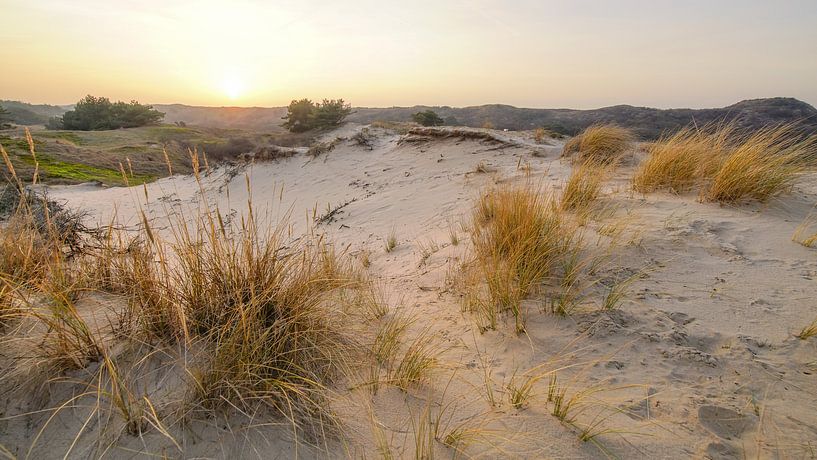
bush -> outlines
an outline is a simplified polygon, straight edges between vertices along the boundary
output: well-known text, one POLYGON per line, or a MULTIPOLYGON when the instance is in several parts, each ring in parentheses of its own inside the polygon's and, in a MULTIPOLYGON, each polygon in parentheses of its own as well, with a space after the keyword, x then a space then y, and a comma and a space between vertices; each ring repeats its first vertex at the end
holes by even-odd
POLYGON ((438 114, 431 110, 427 110, 419 112, 412 115, 412 120, 424 126, 440 126, 445 124, 445 122, 438 114))
MULTIPOLYGON (((239 155, 252 152, 256 148, 256 144, 248 138, 229 138, 226 143, 207 143, 196 146, 200 150, 211 160, 221 160, 237 158, 239 155)), ((194 148, 186 143, 182 143, 190 149, 194 148)))
POLYGON ((343 99, 331 100, 325 99, 320 103, 316 104, 308 99, 302 99, 300 100, 293 100, 288 107, 283 126, 292 132, 303 132, 317 128, 327 128, 340 125, 343 121, 351 112, 351 106, 345 103, 343 99))
POLYGON ((46 129, 53 130, 63 130, 64 126, 62 117, 55 116, 49 118, 45 125, 46 129))
MULTIPOLYGON (((121 102, 112 103, 107 98, 88 95, 77 103, 74 109, 65 113, 62 118, 61 128, 69 130, 103 130, 136 127, 158 123, 165 115, 152 108, 152 106, 142 105, 135 101, 129 103, 121 102)), ((59 122, 49 120, 50 126, 59 126, 59 122)))

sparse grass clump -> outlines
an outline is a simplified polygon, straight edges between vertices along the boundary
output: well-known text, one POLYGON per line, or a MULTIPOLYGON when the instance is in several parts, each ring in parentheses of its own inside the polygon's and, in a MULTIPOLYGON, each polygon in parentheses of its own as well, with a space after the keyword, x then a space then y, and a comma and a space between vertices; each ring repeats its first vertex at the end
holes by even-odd
MULTIPOLYGON (((345 359, 354 355, 349 327, 342 327, 344 314, 335 301, 341 290, 355 286, 359 281, 356 274, 331 246, 319 240, 308 245, 286 245, 279 232, 263 233, 251 219, 235 234, 207 219, 203 222, 194 236, 183 233, 179 250, 180 269, 174 276, 172 285, 176 287, 176 300, 182 307, 182 315, 189 330, 214 345, 212 360, 196 375, 197 396, 205 406, 216 407, 228 404, 241 408, 260 400, 292 420, 302 420, 316 414, 327 414, 322 396, 326 386, 343 368, 345 359)), ((175 311, 170 311, 168 317, 175 320, 175 311)))
POLYGON ((808 248, 814 248, 817 244, 817 232, 810 228, 814 225, 815 221, 814 215, 809 214, 804 220, 796 229, 792 237, 792 240, 808 248))
POLYGON ((390 254, 396 247, 398 243, 395 231, 393 228, 386 237, 385 245, 385 251, 390 254))
POLYGON ((817 318, 811 323, 805 327, 798 333, 797 337, 802 340, 806 340, 812 337, 817 336, 817 318))
MULTIPOLYGON (((398 388, 405 391, 412 385, 423 382, 438 365, 439 345, 426 333, 422 333, 411 342, 399 362, 391 370, 389 377, 389 382, 398 388)), ((394 339, 399 340, 400 331, 391 330, 399 335, 394 339)))
POLYGON ((561 209, 567 211, 586 211, 598 198, 601 192, 601 187, 608 173, 607 167, 593 162, 585 162, 575 167, 563 190, 560 203, 561 209))
POLYGON ((548 138, 555 139, 560 139, 564 137, 560 134, 552 130, 545 128, 540 127, 534 130, 533 138, 535 142, 541 144, 546 143, 548 138))
POLYGON ((597 124, 589 127, 566 143, 563 150, 563 157, 571 157, 576 161, 583 162, 588 160, 602 164, 615 164, 619 162, 624 154, 632 147, 634 136, 628 129, 611 124, 597 124))

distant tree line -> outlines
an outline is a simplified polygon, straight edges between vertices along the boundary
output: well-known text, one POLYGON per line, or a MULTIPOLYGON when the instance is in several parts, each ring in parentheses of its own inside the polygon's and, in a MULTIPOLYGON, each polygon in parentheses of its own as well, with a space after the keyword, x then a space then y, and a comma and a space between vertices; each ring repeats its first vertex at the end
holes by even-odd
POLYGON ((67 112, 61 117, 51 117, 46 126, 51 129, 82 130, 86 131, 95 130, 105 130, 136 127, 155 124, 163 119, 164 114, 156 110, 151 106, 139 104, 136 100, 126 103, 121 101, 113 103, 107 98, 88 95, 79 101, 72 110, 67 112))
POLYGON ((292 132, 303 132, 317 128, 327 128, 340 125, 345 118, 351 113, 351 106, 342 99, 333 100, 325 99, 320 103, 314 103, 308 99, 303 99, 299 100, 293 100, 289 105, 287 111, 287 115, 283 117, 284 121, 283 126, 292 132))

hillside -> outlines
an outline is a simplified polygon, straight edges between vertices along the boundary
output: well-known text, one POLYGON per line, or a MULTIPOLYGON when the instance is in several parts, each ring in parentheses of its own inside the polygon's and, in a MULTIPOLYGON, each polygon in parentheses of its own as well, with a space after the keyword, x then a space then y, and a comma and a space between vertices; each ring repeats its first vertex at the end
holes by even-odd
POLYGON ((18 101, 0 100, 0 105, 10 112, 11 116, 13 122, 20 125, 32 125, 45 124, 52 116, 60 116, 66 112, 69 108, 68 106, 59 106, 43 104, 31 104, 18 101))
POLYGON ((523 130, 546 127, 563 134, 574 135, 591 124, 603 122, 611 122, 633 129, 645 139, 657 138, 664 131, 676 129, 694 122, 703 124, 725 120, 735 120, 740 126, 753 129, 767 124, 789 122, 802 120, 810 132, 817 132, 817 109, 801 101, 791 98, 769 98, 742 101, 728 107, 707 109, 659 109, 621 105, 589 110, 559 109, 535 109, 519 108, 507 105, 487 105, 461 108, 417 106, 413 107, 377 108, 358 108, 349 120, 367 124, 375 120, 410 121, 413 113, 428 109, 434 110, 450 124, 478 127, 488 122, 498 129, 523 130))
MULTIPOLYGON (((768 98, 742 101, 727 107, 706 109, 659 109, 621 105, 589 110, 520 108, 507 105, 485 105, 460 108, 423 106, 382 108, 356 108, 349 121, 366 124, 376 121, 411 121, 411 115, 419 111, 429 109, 434 110, 451 125, 480 127, 489 122, 498 129, 523 130, 546 127, 563 134, 574 135, 591 124, 603 122, 613 122, 633 129, 644 139, 657 138, 663 132, 676 129, 694 122, 701 124, 733 119, 739 126, 752 129, 769 124, 802 121, 809 132, 817 132, 817 109, 808 104, 793 98, 768 98)), ((280 129, 281 117, 285 115, 285 108, 196 107, 175 104, 171 105, 154 105, 157 109, 166 113, 166 122, 182 121, 195 125, 264 130, 280 129)))
MULTIPOLYGON (((612 122, 632 129, 644 139, 655 139, 663 133, 694 123, 699 125, 726 120, 735 122, 742 127, 753 129, 770 124, 792 122, 802 122, 807 132, 817 132, 817 109, 795 98, 773 98, 746 100, 723 108, 693 109, 661 109, 620 105, 589 110, 521 108, 499 104, 465 107, 461 108, 426 106, 380 108, 357 107, 347 120, 365 125, 374 121, 411 121, 411 115, 422 110, 434 110, 451 125, 480 127, 488 123, 499 129, 526 130, 542 127, 567 135, 574 135, 591 124, 603 122, 612 122)), ((285 131, 281 126, 286 107, 209 107, 178 104, 153 104, 154 108, 165 113, 165 123, 183 122, 189 125, 219 128, 235 128, 273 133, 285 131)), ((65 111, 65 107, 38 105, 4 101, 0 103, 10 110, 19 124, 41 124, 51 116, 58 115, 65 111)))
POLYGON ((228 128, 237 128, 270 132, 285 131, 281 126, 283 117, 286 113, 286 108, 282 107, 267 108, 263 107, 214 107, 192 106, 180 104, 154 104, 153 107, 161 112, 165 113, 164 121, 168 123, 183 122, 189 125, 228 128))

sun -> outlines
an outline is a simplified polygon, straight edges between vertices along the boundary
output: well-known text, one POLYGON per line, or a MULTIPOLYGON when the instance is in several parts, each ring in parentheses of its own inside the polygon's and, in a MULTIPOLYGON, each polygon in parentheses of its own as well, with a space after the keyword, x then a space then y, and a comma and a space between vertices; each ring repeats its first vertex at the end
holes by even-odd
POLYGON ((238 76, 234 75, 229 75, 224 78, 222 85, 222 89, 227 97, 231 100, 235 100, 239 98, 244 92, 245 86, 242 80, 238 76))

